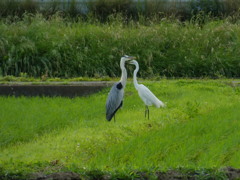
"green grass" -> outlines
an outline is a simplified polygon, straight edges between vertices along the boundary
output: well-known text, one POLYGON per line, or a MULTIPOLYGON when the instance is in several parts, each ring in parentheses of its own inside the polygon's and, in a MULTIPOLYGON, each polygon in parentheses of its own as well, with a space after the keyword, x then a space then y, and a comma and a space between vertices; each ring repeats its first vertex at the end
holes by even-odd
POLYGON ((13 83, 18 84, 16 83, 23 84, 47 84, 52 83, 69 84, 73 82, 93 81, 112 81, 116 80, 117 81, 119 79, 113 78, 111 78, 107 76, 105 77, 100 77, 94 78, 84 77, 66 78, 67 79, 60 78, 56 78, 44 77, 44 76, 40 78, 28 77, 25 75, 21 75, 20 77, 10 76, 8 76, 0 77, 0 84, 9 84, 13 83))
POLYGON ((240 154, 238 150, 240 145, 238 138, 239 136, 240 98, 239 87, 232 87, 226 84, 231 80, 163 80, 159 81, 143 81, 161 100, 167 104, 166 108, 158 109, 150 106, 150 120, 144 119, 144 105, 134 88, 132 83, 127 84, 123 108, 116 114, 116 123, 105 121, 105 103, 109 89, 106 89, 99 93, 91 96, 71 99, 67 98, 42 98, 38 97, 28 98, 0 97, 0 174, 10 175, 15 174, 25 175, 34 172, 42 172, 46 173, 62 171, 104 173, 134 174, 135 170, 150 172, 177 168, 198 169, 213 169, 228 166, 239 168, 240 154))
POLYGON ((164 19, 133 21, 126 22, 123 16, 119 15, 111 15, 108 23, 102 24, 94 20, 74 22, 56 15, 46 20, 41 14, 33 15, 24 14, 26 15, 20 20, 4 19, 0 20, 0 76, 6 76, 8 75, 19 76, 23 75, 29 77, 60 77, 65 78, 80 77, 120 77, 119 65, 120 57, 125 54, 137 56, 141 69, 138 76, 145 77, 154 77, 158 76, 165 77, 239 77, 240 70, 239 55, 240 33, 239 22, 232 23, 230 17, 223 20, 219 20, 208 18, 207 17, 204 24, 201 23, 202 17, 198 16, 190 21, 182 22, 175 20, 164 19))

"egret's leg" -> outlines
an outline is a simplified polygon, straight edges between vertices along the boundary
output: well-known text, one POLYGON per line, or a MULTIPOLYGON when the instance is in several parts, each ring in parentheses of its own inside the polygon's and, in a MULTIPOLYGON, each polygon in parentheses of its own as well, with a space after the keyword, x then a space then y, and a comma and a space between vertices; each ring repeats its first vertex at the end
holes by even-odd
POLYGON ((147 106, 145 106, 145 117, 146 119, 147 111, 147 106))
POLYGON ((147 105, 147 107, 148 119, 149 121, 149 109, 147 105))
POLYGON ((148 110, 148 121, 149 119, 149 108, 148 110))
POLYGON ((145 107, 145 119, 147 115, 149 120, 149 109, 147 105, 145 107))

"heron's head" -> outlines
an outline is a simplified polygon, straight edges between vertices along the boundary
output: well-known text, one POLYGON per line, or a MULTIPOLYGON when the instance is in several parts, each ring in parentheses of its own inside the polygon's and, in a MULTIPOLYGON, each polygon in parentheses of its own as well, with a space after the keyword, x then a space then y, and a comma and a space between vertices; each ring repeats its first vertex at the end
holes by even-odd
POLYGON ((125 62, 131 60, 136 59, 136 57, 132 56, 125 55, 121 57, 121 62, 125 62))
POLYGON ((138 66, 138 62, 136 60, 132 60, 128 63, 131 64, 132 64, 136 66, 137 64, 138 66))

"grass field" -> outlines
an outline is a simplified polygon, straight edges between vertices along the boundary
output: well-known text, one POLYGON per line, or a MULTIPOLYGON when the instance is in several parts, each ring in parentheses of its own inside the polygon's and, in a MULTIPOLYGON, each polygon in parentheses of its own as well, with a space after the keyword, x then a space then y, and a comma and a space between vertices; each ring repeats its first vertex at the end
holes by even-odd
POLYGON ((240 154, 238 150, 240 146, 239 136, 240 98, 240 88, 231 86, 231 80, 164 80, 158 81, 143 81, 161 100, 167 104, 166 108, 158 109, 150 106, 150 120, 144 119, 144 105, 134 88, 132 82, 127 84, 123 108, 116 114, 116 123, 105 121, 105 103, 109 89, 105 89, 101 92, 91 96, 71 99, 58 97, 52 98, 42 97, 34 97, 30 98, 22 97, 17 98, 11 97, 0 97, 0 177, 24 177, 29 174, 35 172, 49 173, 61 171, 69 171, 81 173, 92 172, 96 174, 106 172, 114 174, 118 171, 118 176, 128 175, 133 178, 135 170, 148 172, 163 171, 174 168, 198 169, 217 169, 228 166, 240 168, 240 154))

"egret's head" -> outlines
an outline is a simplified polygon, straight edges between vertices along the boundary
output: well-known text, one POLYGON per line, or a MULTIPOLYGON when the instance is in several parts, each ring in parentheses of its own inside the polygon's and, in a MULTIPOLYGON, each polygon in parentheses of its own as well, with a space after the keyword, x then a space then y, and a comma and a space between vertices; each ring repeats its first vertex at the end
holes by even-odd
POLYGON ((125 55, 121 57, 121 62, 125 62, 131 60, 136 59, 136 57, 132 56, 125 55))
POLYGON ((132 60, 128 63, 131 64, 132 64, 136 66, 137 64, 138 66, 138 62, 136 60, 132 60))

